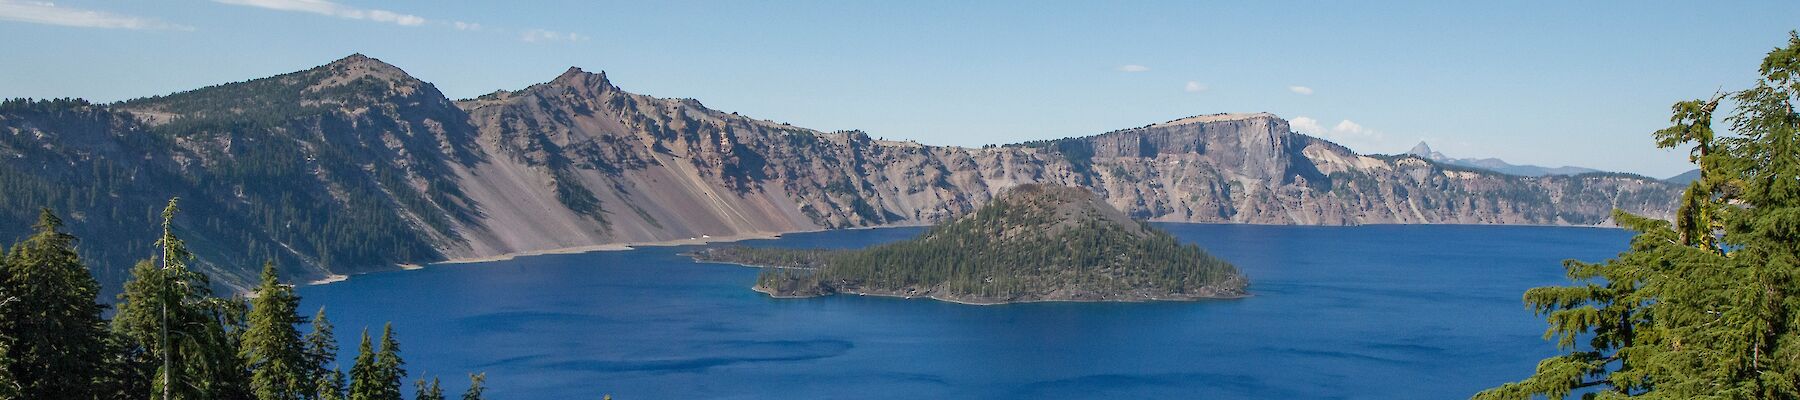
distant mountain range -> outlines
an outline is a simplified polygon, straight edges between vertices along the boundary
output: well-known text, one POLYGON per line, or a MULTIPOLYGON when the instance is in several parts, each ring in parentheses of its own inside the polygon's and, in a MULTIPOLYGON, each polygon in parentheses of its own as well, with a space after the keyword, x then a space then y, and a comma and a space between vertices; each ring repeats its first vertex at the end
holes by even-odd
POLYGON ((1293 132, 1286 121, 1267 113, 1202 115, 1091 136, 969 148, 879 140, 859 131, 823 132, 711 109, 692 99, 667 99, 625 92, 601 74, 573 68, 543 84, 456 101, 391 64, 355 55, 304 71, 112 104, 92 104, 79 100, 7 100, 0 112, 0 240, 25 235, 38 207, 53 207, 66 216, 101 281, 115 291, 133 262, 150 254, 160 208, 170 196, 182 196, 185 211, 175 222, 217 284, 237 288, 249 286, 264 259, 277 261, 285 275, 302 281, 419 263, 596 245, 852 227, 935 223, 966 214, 1009 187, 1036 182, 1086 187, 1131 218, 1163 221, 1330 225, 1405 223, 1605 225, 1613 208, 1660 217, 1671 214, 1679 189, 1659 180, 1624 174, 1516 176, 1407 156, 1360 155, 1331 142, 1293 132))
POLYGON ((1533 165, 1515 165, 1496 158, 1452 158, 1433 150, 1423 141, 1404 154, 1412 155, 1447 164, 1487 170, 1512 175, 1534 177, 1550 175, 1573 175, 1603 171, 1595 169, 1571 166, 1553 167, 1545 167, 1533 165))
POLYGON ((1693 169, 1686 172, 1664 179, 1667 182, 1676 185, 1685 186, 1700 178, 1700 169, 1693 169))

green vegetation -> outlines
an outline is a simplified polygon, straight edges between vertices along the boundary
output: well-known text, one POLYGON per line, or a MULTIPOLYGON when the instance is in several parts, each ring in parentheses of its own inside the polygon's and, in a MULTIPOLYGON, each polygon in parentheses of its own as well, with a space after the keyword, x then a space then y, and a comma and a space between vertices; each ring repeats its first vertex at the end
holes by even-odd
MULTIPOLYGON (((301 336, 299 326, 308 323, 297 311, 300 300, 291 286, 281 283, 274 264, 265 264, 254 299, 214 297, 207 276, 188 267, 193 260, 186 243, 175 233, 176 201, 169 201, 163 212, 160 238, 154 241, 157 256, 138 262, 110 321, 101 318, 106 306, 97 302, 100 287, 75 249, 79 239, 63 230, 63 221, 48 209, 41 210, 32 236, 10 246, 0 261, 0 399, 235 399, 282 400, 400 399, 400 385, 406 374, 391 323, 384 331, 379 352, 359 358, 346 394, 342 375, 335 366, 336 348, 331 326, 322 309, 311 321, 311 333, 301 336)), ((364 351, 370 353, 365 332, 364 351)))
POLYGON ((1531 288, 1523 300, 1549 323, 1544 337, 1555 341, 1562 354, 1542 360, 1532 376, 1477 394, 1480 399, 1564 398, 1584 389, 1583 398, 1782 399, 1800 397, 1800 111, 1800 36, 1791 32, 1786 46, 1771 51, 1760 65, 1761 78, 1753 88, 1675 104, 1670 127, 1654 133, 1658 146, 1668 148, 1691 146, 1690 160, 1699 166, 1700 176, 1683 195, 1674 223, 1615 212, 1618 223, 1638 232, 1629 250, 1601 263, 1564 262, 1572 285, 1531 288), (1714 114, 1728 98, 1734 112, 1725 118, 1732 134, 1722 135, 1713 128, 1714 114))
POLYGON ((1244 281, 1234 267, 1147 225, 1124 218, 1084 189, 1033 184, 1016 187, 970 215, 934 227, 917 238, 860 250, 807 250, 736 247, 712 249, 694 254, 701 260, 772 266, 758 278, 758 287, 777 295, 794 296, 825 294, 837 291, 930 296, 987 301, 1040 300, 1127 300, 1148 298, 1191 298, 1241 295, 1244 281))
MULTIPOLYGON (((172 195, 189 198, 194 211, 176 222, 194 235, 196 252, 203 256, 192 268, 210 272, 222 287, 246 289, 256 284, 256 269, 225 267, 256 265, 267 259, 284 266, 306 266, 343 273, 439 258, 437 237, 449 237, 457 220, 473 220, 475 212, 454 181, 453 165, 471 163, 474 129, 467 116, 428 85, 397 73, 356 75, 337 63, 305 71, 109 105, 96 105, 77 99, 36 100, 13 99, 0 102, 0 133, 0 150, 0 237, 19 238, 39 207, 57 208, 79 222, 78 234, 110 245, 82 247, 83 256, 94 262, 105 293, 116 293, 136 258, 149 253, 160 203, 172 195)), ((561 186, 558 194, 578 203, 586 198, 561 186)))

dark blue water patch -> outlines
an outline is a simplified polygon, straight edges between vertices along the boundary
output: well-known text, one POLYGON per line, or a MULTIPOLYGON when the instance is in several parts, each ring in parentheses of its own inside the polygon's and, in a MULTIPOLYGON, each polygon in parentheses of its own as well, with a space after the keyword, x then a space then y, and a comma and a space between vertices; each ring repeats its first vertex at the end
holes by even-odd
POLYGON ((539 367, 552 370, 615 372, 702 372, 707 369, 734 364, 779 362, 812 360, 842 355, 854 346, 848 341, 818 340, 814 341, 798 341, 724 342, 700 344, 687 349, 687 355, 696 354, 700 356, 679 356, 663 358, 625 360, 603 359, 567 359, 539 363, 539 367))
MULTIPOLYGON (((1540 339, 1545 325, 1519 302, 1524 288, 1563 282, 1561 259, 1602 260, 1625 248, 1628 233, 1611 229, 1466 226, 1281 227, 1275 226, 1158 224, 1181 238, 1238 265, 1250 278, 1253 296, 1242 300, 1171 303, 1042 303, 978 307, 916 299, 849 296, 776 300, 748 290, 757 270, 741 266, 693 263, 680 254, 693 246, 545 256, 364 275, 342 283, 302 288, 308 307, 326 306, 339 329, 347 369, 360 330, 395 322, 411 376, 437 376, 459 384, 466 372, 487 372, 494 399, 596 398, 605 393, 632 399, 743 398, 1034 398, 1059 397, 1158 398, 1436 399, 1466 397, 1476 391, 1524 376, 1555 348, 1540 339)), ((922 232, 919 227, 792 234, 779 239, 742 242, 752 246, 852 248, 904 239, 922 232)))

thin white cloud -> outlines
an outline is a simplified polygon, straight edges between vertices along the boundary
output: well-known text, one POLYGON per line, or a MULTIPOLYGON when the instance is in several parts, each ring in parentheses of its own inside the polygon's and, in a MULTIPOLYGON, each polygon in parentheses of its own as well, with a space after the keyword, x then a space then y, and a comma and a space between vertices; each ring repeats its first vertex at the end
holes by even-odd
POLYGON ((1309 117, 1301 116, 1290 120, 1289 124, 1293 131, 1326 139, 1331 141, 1362 152, 1386 150, 1394 145, 1384 133, 1364 126, 1351 120, 1343 120, 1328 128, 1315 119, 1309 117))
POLYGON ((521 33, 520 40, 528 43, 543 42, 568 41, 572 42, 579 41, 585 41, 589 37, 571 32, 565 33, 541 29, 530 29, 521 33))
POLYGON ((1288 88, 1291 92, 1303 95, 1311 95, 1315 92, 1312 88, 1304 86, 1289 86, 1288 88))
POLYGON ((1135 73, 1148 71, 1151 69, 1148 67, 1143 65, 1133 64, 1128 64, 1126 65, 1122 65, 1116 68, 1119 71, 1129 73, 1135 73))
POLYGON ((62 7, 49 2, 0 0, 0 20, 39 24, 87 28, 147 30, 194 30, 189 26, 170 23, 151 18, 122 15, 99 11, 62 7))
POLYGON ((462 31, 480 31, 484 28, 481 24, 462 21, 453 21, 449 23, 454 29, 462 31))
POLYGON ((1191 93, 1198 93, 1207 91, 1209 87, 1196 81, 1187 81, 1184 87, 1184 91, 1191 93))
POLYGON ((419 26, 428 22, 425 18, 414 15, 379 9, 367 9, 344 5, 325 0, 213 0, 219 3, 255 7, 279 11, 302 12, 350 19, 389 23, 405 26, 419 26))
POLYGON ((1358 124, 1353 121, 1349 121, 1346 118, 1345 121, 1337 121, 1337 126, 1332 126, 1332 135, 1337 135, 1337 137, 1357 137, 1357 139, 1373 139, 1373 141, 1381 141, 1382 137, 1381 132, 1376 132, 1367 128, 1363 128, 1363 124, 1358 124))
POLYGON ((1309 117, 1302 116, 1291 119, 1289 123, 1291 127, 1294 131, 1313 136, 1322 136, 1326 131, 1324 127, 1316 120, 1309 117))

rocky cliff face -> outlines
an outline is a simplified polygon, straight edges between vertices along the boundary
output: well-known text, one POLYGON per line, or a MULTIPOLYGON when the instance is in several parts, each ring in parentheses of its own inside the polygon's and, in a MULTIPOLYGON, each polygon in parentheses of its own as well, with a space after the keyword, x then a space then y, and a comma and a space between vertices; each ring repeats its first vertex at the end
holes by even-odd
MULTIPOLYGON (((1282 224, 1454 223, 1604 225, 1612 208, 1660 217, 1670 215, 1678 189, 1654 179, 1620 174, 1520 177, 1439 164, 1418 157, 1361 155, 1327 141, 1291 132, 1286 121, 1270 114, 1209 114, 1091 136, 978 148, 949 147, 876 140, 858 131, 822 132, 709 109, 693 99, 660 99, 622 91, 603 75, 572 69, 546 83, 455 102, 391 65, 357 55, 312 70, 107 106, 87 105, 90 114, 0 110, 0 171, 27 177, 52 165, 124 165, 155 180, 127 180, 108 186, 91 179, 61 179, 41 196, 0 195, 8 207, 24 210, 46 205, 86 214, 137 214, 171 195, 185 195, 207 209, 179 222, 211 246, 203 254, 231 284, 253 277, 260 259, 277 259, 289 274, 302 279, 446 259, 602 244, 866 226, 928 224, 966 214, 1008 187, 1037 182, 1087 187, 1133 218, 1162 221, 1282 224), (71 203, 57 200, 79 191, 130 201, 71 203), (46 155, 38 147, 62 149, 46 155)), ((7 215, 0 233, 14 237, 29 225, 29 216, 7 215)), ((115 256, 103 268, 124 271, 130 259, 115 256)))

